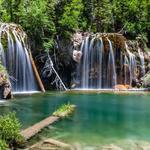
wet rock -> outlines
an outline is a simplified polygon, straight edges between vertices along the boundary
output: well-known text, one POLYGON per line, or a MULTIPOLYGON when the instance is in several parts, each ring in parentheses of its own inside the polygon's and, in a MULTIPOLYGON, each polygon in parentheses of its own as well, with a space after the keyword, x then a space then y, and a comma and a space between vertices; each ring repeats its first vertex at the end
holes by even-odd
POLYGON ((81 32, 78 32, 74 34, 72 39, 74 48, 77 49, 79 48, 81 44, 83 39, 82 34, 81 32))
POLYGON ((149 72, 146 74, 145 75, 142 79, 142 83, 143 87, 148 88, 150 88, 150 72, 149 72))
POLYGON ((82 56, 82 52, 80 51, 74 50, 73 53, 73 60, 77 62, 77 63, 81 63, 80 62, 82 56))
POLYGON ((12 98, 11 88, 11 84, 8 78, 8 76, 6 72, 5 71, 1 71, 3 72, 0 72, 0 98, 3 99, 8 99, 12 98))
POLYGON ((139 143, 135 143, 136 147, 136 150, 150 150, 150 143, 146 142, 137 142, 139 143))

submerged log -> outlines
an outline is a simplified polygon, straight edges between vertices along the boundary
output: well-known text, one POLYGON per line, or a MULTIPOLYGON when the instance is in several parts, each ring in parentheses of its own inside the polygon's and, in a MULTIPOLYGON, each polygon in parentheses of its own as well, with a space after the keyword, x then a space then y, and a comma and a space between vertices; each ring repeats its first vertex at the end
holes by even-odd
POLYGON ((28 149, 31 150, 38 150, 36 149, 45 150, 57 150, 61 149, 66 150, 71 150, 72 149, 71 145, 65 143, 60 141, 49 138, 50 139, 47 139, 43 141, 37 143, 33 145, 28 149))
POLYGON ((67 144, 53 139, 50 138, 44 141, 45 144, 48 144, 46 143, 51 144, 57 146, 57 147, 68 148, 71 146, 67 144))
POLYGON ((29 54, 32 65, 36 78, 40 87, 42 92, 45 92, 45 89, 40 77, 35 64, 34 60, 32 56, 31 51, 29 51, 29 54))

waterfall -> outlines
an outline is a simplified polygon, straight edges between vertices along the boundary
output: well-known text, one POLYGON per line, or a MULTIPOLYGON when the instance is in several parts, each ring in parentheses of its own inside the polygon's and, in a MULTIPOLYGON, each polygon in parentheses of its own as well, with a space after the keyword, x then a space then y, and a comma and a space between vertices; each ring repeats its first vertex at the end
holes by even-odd
POLYGON ((141 75, 142 77, 145 73, 144 58, 144 51, 143 53, 139 47, 138 52, 136 50, 135 54, 130 50, 132 50, 135 43, 131 43, 131 46, 129 47, 127 42, 125 38, 120 34, 108 33, 99 33, 95 34, 91 33, 92 34, 83 34, 83 39, 80 44, 80 49, 78 49, 82 55, 81 60, 76 63, 77 72, 74 73, 74 82, 72 82, 74 86, 73 87, 84 89, 111 89, 109 88, 118 89, 127 89, 133 87, 139 86, 140 81, 140 77, 137 73, 141 70, 141 75), (139 57, 140 55, 141 69, 137 66, 137 56, 139 53, 139 57))
POLYGON ((107 39, 109 43, 109 55, 108 60, 107 75, 107 84, 108 88, 111 87, 115 86, 116 84, 117 86, 117 79, 116 70, 115 59, 112 45, 111 41, 107 38, 107 39))
POLYGON ((100 38, 100 42, 98 39, 98 50, 99 48, 98 55, 99 64, 98 77, 98 87, 97 88, 101 89, 102 87, 102 80, 103 72, 102 74, 103 69, 102 71, 103 66, 102 62, 104 51, 104 46, 102 38, 100 38))
POLYGON ((13 78, 15 80, 11 80, 12 86, 12 90, 16 92, 31 91, 36 91, 39 89, 38 88, 34 75, 32 68, 31 62, 27 49, 26 38, 26 34, 18 26, 14 24, 0 23, 0 52, 1 62, 6 68, 11 79, 13 78))
POLYGON ((135 75, 136 71, 136 65, 137 67, 136 62, 135 55, 134 54, 130 52, 129 48, 126 42, 125 43, 126 50, 129 56, 129 62, 130 76, 130 85, 132 85, 132 82, 135 78, 136 80, 136 73, 135 75))
POLYGON ((138 46, 138 51, 140 59, 141 65, 141 76, 144 76, 145 74, 145 66, 144 55, 140 48, 138 46))
POLYGON ((125 54, 124 59, 124 83, 125 85, 128 84, 127 78, 129 69, 128 67, 129 65, 129 61, 127 56, 125 54))
POLYGON ((108 38, 107 40, 109 44, 109 51, 108 58, 106 59, 104 58, 106 54, 105 53, 104 49, 104 45, 102 37, 94 36, 88 36, 83 40, 81 45, 82 57, 81 63, 77 65, 77 76, 76 80, 79 80, 80 84, 79 83, 79 88, 86 89, 94 89, 109 88, 113 88, 117 83, 117 79, 115 63, 115 58, 111 41, 108 38))
POLYGON ((89 37, 86 37, 84 45, 81 50, 82 52, 83 50, 84 55, 83 60, 82 71, 83 69, 82 79, 82 83, 81 84, 82 88, 88 88, 89 82, 89 37))

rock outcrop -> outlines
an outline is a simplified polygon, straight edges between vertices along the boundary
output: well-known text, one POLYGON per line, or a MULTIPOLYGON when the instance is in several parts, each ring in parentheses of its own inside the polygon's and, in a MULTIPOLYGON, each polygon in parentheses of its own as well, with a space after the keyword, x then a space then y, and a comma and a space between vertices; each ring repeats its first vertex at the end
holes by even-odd
POLYGON ((11 88, 11 84, 9 80, 7 72, 4 67, 0 64, 0 98, 3 99, 8 99, 12 98, 11 88))
POLYGON ((150 71, 146 74, 145 75, 141 80, 142 80, 142 84, 144 88, 150 88, 150 71))

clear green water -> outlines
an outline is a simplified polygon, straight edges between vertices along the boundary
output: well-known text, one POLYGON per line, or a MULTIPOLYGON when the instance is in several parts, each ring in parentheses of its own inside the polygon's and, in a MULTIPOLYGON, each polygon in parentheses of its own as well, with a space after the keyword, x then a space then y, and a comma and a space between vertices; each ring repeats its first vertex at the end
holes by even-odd
POLYGON ((138 140, 146 141, 150 141, 150 94, 120 94, 97 94, 99 93, 91 94, 77 94, 55 93, 48 93, 44 94, 38 94, 30 96, 22 97, 18 97, 12 101, 4 103, 0 103, 0 114, 4 114, 10 111, 16 111, 17 116, 23 125, 23 128, 27 127, 41 120, 48 116, 62 104, 69 102, 78 106, 74 114, 71 118, 62 120, 54 124, 53 127, 50 127, 44 130, 43 131, 40 136, 51 137, 63 140, 70 143, 78 143, 88 145, 106 144, 115 143, 121 144, 126 141, 130 142, 138 140))

